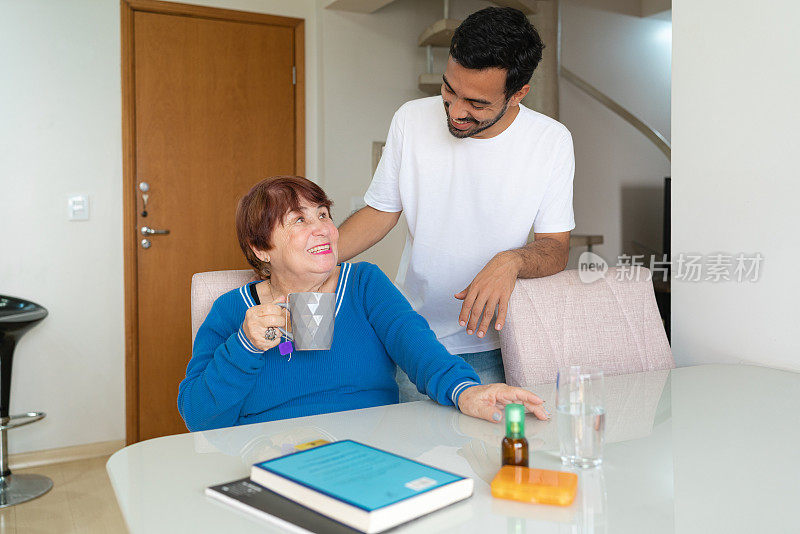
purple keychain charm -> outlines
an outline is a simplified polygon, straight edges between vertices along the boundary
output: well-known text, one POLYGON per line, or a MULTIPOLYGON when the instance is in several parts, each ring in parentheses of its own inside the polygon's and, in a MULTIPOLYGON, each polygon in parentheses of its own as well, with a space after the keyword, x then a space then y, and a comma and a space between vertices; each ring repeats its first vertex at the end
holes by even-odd
MULTIPOLYGON (((289 337, 289 333, 288 333, 281 329, 282 334, 286 335, 286 342, 281 342, 278 346, 280 355, 284 356, 288 354, 290 359, 293 352, 294 348, 292 341, 289 337)), ((284 305, 280 306, 286 310, 286 313, 287 327, 289 323, 288 310, 288 305, 284 305)), ((288 294, 287 299, 288 301, 288 294)))
POLYGON ((278 346, 280 354, 283 356, 287 355, 292 353, 294 349, 292 341, 287 341, 280 343, 278 346))

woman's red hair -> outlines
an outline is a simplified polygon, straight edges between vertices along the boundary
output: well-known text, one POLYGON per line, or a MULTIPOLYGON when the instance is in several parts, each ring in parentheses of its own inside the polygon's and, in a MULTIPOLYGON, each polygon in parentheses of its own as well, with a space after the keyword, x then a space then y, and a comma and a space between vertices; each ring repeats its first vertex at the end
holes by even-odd
POLYGON ((280 224, 286 214, 299 208, 302 200, 331 209, 332 202, 318 185, 304 177, 287 175, 269 177, 256 184, 239 201, 236 213, 236 230, 239 244, 247 260, 261 279, 269 278, 269 264, 260 260, 252 249, 269 250, 274 246, 271 240, 276 225, 280 224))

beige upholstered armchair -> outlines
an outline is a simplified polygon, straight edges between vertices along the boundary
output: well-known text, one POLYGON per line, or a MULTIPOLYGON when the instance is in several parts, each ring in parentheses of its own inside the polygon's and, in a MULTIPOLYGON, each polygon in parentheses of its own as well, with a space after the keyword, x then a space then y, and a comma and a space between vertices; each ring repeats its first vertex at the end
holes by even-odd
POLYGON ((507 384, 516 386, 554 382, 559 367, 574 364, 597 366, 608 375, 674 368, 674 361, 657 308, 649 271, 641 266, 620 273, 618 268, 610 268, 602 279, 589 283, 581 282, 577 270, 568 270, 545 278, 518 280, 510 300, 507 320, 500 337, 507 384))
POLYGON ((191 305, 192 339, 193 343, 197 332, 208 314, 215 300, 224 293, 237 288, 255 279, 253 270, 240 270, 213 271, 193 274, 191 288, 191 305))

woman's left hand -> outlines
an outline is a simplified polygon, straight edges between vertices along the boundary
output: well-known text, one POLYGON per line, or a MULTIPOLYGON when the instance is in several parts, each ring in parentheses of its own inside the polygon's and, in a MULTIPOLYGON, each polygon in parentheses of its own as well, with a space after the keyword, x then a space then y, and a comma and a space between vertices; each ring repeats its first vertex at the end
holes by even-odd
POLYGON ((549 415, 543 406, 544 401, 536 395, 524 389, 500 383, 472 386, 463 391, 458 400, 458 406, 462 413, 493 422, 498 422, 502 420, 502 414, 506 405, 512 403, 523 404, 527 410, 532 413, 540 420, 549 420, 549 415))

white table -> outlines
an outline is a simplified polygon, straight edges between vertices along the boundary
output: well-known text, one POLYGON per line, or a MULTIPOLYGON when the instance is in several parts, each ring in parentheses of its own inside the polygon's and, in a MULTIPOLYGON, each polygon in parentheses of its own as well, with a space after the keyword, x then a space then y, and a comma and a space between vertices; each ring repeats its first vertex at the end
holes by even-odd
MULTIPOLYGON (((113 455, 106 466, 127 524, 132 533, 281 532, 277 527, 204 497, 204 487, 248 476, 250 464, 290 451, 294 445, 317 439, 356 439, 475 479, 475 493, 470 499, 399 528, 402 533, 644 533, 800 533, 800 374, 752 366, 709 365, 607 378, 607 443, 603 468, 579 472, 580 486, 574 505, 565 508, 497 500, 490 496, 489 483, 500 466, 499 446, 505 425, 480 421, 427 401, 315 416, 159 438, 131 445, 113 455)), ((528 416, 525 433, 532 447, 531 466, 560 470, 555 420, 541 423, 528 416)), ((530 387, 553 405, 553 385, 530 387)))

